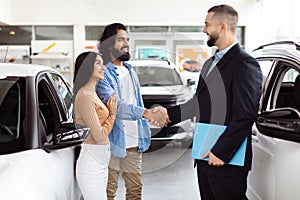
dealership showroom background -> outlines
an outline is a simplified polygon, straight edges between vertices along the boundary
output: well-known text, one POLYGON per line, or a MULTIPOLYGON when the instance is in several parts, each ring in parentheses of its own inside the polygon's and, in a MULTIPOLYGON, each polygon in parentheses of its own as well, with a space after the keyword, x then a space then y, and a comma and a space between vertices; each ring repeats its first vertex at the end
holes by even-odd
MULTIPOLYGON (((238 41, 246 51, 251 54, 253 50, 262 45, 278 41, 300 41, 300 0, 187 0, 183 1, 177 0, 76 0, 0 0, 0 63, 7 63, 13 58, 20 64, 37 64, 49 66, 56 69, 72 84, 75 58, 82 52, 96 50, 97 41, 106 24, 120 22, 127 26, 130 39, 130 51, 132 59, 159 58, 166 58, 174 64, 176 70, 183 78, 192 80, 196 83, 191 86, 193 93, 196 88, 200 70, 190 71, 184 69, 191 59, 201 65, 211 56, 215 49, 206 45, 207 35, 202 32, 207 11, 212 5, 227 4, 235 8, 239 14, 239 20, 237 30, 238 41)), ((191 153, 193 130, 190 124, 183 124, 189 138, 165 140, 153 140, 151 149, 143 154, 143 200, 200 200, 196 171, 191 153)), ((124 199, 125 190, 124 181, 120 177, 120 182, 116 200, 124 199)), ((6 160, 0 154, 0 170, 4 169, 6 160)), ((0 188, 5 189, 5 183, 1 183, 2 175, 0 171, 0 188)), ((262 199, 281 199, 278 195, 262 199)), ((300 199, 300 196, 292 196, 292 199, 300 199)), ((0 70, 0 80, 3 78, 0 70)), ((61 180, 57 178, 57 183, 61 180)), ((268 182, 264 184, 274 184, 268 182)))

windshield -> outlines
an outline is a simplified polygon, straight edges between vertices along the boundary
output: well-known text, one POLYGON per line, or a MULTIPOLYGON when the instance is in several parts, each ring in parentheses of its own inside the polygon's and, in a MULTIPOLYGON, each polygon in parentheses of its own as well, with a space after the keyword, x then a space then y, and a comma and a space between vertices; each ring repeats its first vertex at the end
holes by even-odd
POLYGON ((167 86, 178 85, 182 85, 182 82, 179 76, 179 75, 175 69, 160 67, 154 66, 156 67, 148 66, 139 66, 137 67, 133 67, 136 72, 138 76, 139 80, 141 86, 167 86))
POLYGON ((24 113, 21 113, 22 103, 25 95, 25 80, 22 80, 22 78, 7 78, 5 79, 0 79, 0 154, 6 153, 10 153, 18 151, 23 148, 23 140, 21 136, 23 135, 22 130, 22 120, 24 113))

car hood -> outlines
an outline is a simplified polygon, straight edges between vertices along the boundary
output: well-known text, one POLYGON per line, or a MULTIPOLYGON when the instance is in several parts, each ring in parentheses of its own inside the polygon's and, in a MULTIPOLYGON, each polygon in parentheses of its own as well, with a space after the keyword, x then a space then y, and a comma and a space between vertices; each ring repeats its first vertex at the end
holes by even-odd
POLYGON ((141 91, 142 95, 172 95, 179 96, 193 92, 192 91, 192 89, 187 86, 181 85, 177 85, 173 86, 153 86, 141 87, 141 91))
POLYGON ((20 199, 28 200, 37 199, 49 200, 54 199, 59 199, 66 200, 72 198, 76 199, 74 191, 75 185, 73 165, 73 151, 70 149, 66 149, 55 151, 48 153, 41 149, 37 149, 35 150, 31 150, 10 154, 0 156, 0 192, 1 198, 13 200, 20 199))

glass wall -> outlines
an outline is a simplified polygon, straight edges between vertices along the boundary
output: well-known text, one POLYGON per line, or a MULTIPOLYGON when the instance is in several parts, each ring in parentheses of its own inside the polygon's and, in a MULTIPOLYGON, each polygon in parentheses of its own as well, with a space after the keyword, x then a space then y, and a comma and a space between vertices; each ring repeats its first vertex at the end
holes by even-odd
POLYGON ((0 26, 0 45, 30 45, 32 38, 32 26, 0 26))
POLYGON ((35 40, 73 40, 73 26, 34 26, 35 30, 35 40))

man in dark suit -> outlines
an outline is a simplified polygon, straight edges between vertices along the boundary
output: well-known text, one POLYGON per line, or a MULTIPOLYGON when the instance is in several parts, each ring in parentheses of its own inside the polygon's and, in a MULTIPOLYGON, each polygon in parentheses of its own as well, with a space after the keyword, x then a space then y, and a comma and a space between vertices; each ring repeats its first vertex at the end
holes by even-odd
POLYGON ((223 125, 228 126, 210 151, 203 155, 202 158, 208 157, 208 162, 196 159, 198 179, 201 200, 239 200, 246 199, 247 179, 248 173, 251 167, 252 153, 251 139, 252 127, 257 115, 261 92, 262 76, 261 70, 258 62, 241 48, 238 42, 236 34, 236 28, 238 20, 238 14, 235 9, 227 5, 220 5, 209 8, 205 23, 204 31, 208 36, 207 46, 218 46, 217 53, 211 58, 206 61, 201 72, 196 92, 192 100, 179 106, 172 107, 167 109, 171 125, 196 116, 198 122, 223 125), (243 167, 225 164, 230 161, 245 139, 248 138, 247 142, 245 162, 243 167))

